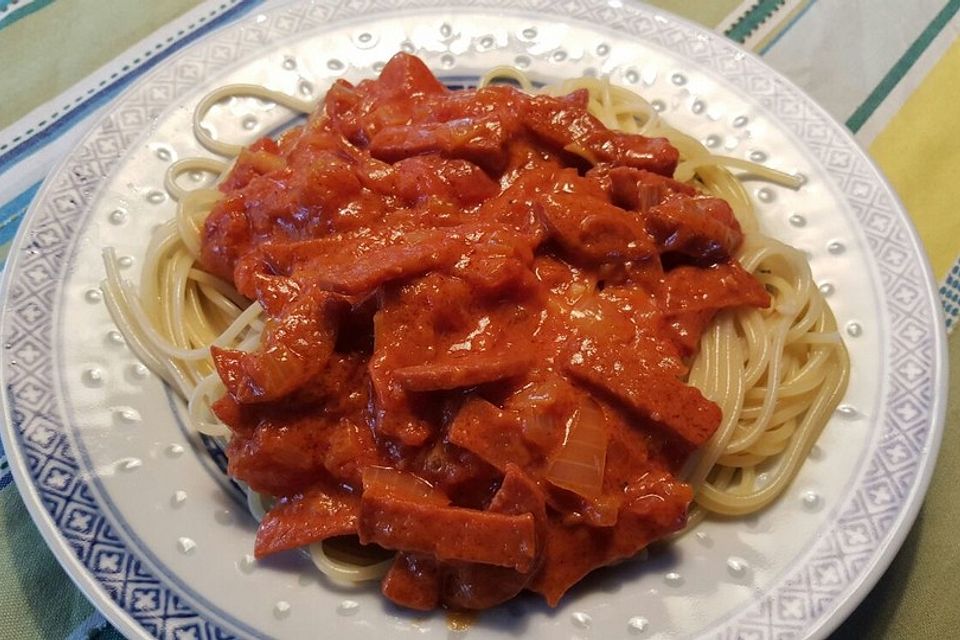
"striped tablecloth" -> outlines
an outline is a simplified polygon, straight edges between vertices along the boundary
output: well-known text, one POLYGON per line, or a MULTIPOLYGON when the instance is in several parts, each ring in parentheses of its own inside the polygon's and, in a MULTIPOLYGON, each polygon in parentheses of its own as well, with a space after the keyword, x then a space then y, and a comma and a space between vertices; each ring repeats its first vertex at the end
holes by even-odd
MULTIPOLYGON (((948 329, 960 318, 960 227, 960 122, 956 98, 960 93, 960 0, 744 0, 656 0, 653 4, 699 22, 761 54, 767 62, 797 83, 851 130, 884 171, 900 195, 923 240, 938 280, 948 329)), ((58 159, 64 156, 125 86, 203 34, 264 6, 264 0, 165 0, 156 3, 127 0, 0 0, 0 215, 0 265, 37 188, 58 159)), ((951 488, 960 484, 960 434, 954 429, 960 417, 956 391, 960 388, 960 338, 951 338, 952 385, 947 427, 936 474, 920 516, 890 569, 865 602, 835 634, 837 638, 943 638, 960 636, 960 549, 954 528, 960 523, 960 500, 952 499, 951 488)), ((26 513, 0 449, 0 638, 111 638, 119 636, 91 606, 57 565, 26 513)))

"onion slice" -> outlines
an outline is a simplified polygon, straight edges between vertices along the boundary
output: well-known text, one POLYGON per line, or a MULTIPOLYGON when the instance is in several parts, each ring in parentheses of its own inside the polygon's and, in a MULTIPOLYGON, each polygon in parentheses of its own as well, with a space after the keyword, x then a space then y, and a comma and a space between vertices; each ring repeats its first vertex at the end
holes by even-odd
POLYGON ((424 504, 443 506, 449 505, 449 499, 443 492, 415 474, 390 467, 370 466, 363 469, 362 482, 364 495, 371 495, 382 496, 424 504))
POLYGON ((594 400, 586 399, 568 420, 564 442, 552 460, 546 475, 547 480, 554 485, 590 499, 599 497, 602 489, 608 440, 608 430, 602 410, 594 400))

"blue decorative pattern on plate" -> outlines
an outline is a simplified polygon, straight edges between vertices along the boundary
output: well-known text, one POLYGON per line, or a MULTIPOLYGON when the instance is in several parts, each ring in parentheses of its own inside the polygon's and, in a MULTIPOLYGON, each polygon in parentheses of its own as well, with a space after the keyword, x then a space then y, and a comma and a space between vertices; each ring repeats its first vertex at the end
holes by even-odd
MULTIPOLYGON (((127 635, 149 637, 305 636, 326 625, 345 638, 404 628, 445 637, 443 615, 417 619, 380 602, 373 588, 351 593, 321 581, 297 558, 256 565, 249 556, 254 526, 227 491, 203 444, 184 430, 179 407, 127 350, 100 302, 98 250, 116 245, 133 279, 150 227, 170 216, 173 208, 160 188, 165 163, 199 151, 188 131, 189 109, 206 90, 231 81, 267 82, 278 89, 316 97, 333 78, 370 76, 398 48, 417 52, 443 77, 467 79, 496 64, 513 63, 541 79, 600 72, 649 96, 668 119, 725 153, 760 160, 809 177, 800 193, 753 183, 768 232, 805 249, 846 333, 853 361, 851 389, 794 486, 770 511, 736 523, 709 522, 652 559, 600 573, 551 613, 530 597, 481 616, 469 634, 612 635, 670 632, 684 637, 749 638, 823 637, 856 605, 889 562, 916 515, 935 460, 944 411, 944 339, 936 296, 915 235, 887 185, 845 132, 796 88, 724 39, 682 21, 619 0, 521 1, 348 0, 286 4, 213 34, 152 72, 117 101, 109 115, 53 173, 39 193, 7 265, 3 322, 4 443, 23 495, 48 543, 80 587, 127 635)), ((238 100, 210 114, 221 135, 263 134, 287 117, 273 105, 238 100)))

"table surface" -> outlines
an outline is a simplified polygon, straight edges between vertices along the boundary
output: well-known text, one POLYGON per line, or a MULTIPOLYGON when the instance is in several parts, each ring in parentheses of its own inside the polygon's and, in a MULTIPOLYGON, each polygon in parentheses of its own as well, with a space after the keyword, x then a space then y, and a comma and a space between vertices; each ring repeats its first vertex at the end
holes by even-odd
MULTIPOLYGON (((960 119, 956 118, 955 96, 960 95, 960 0, 873 0, 869 3, 823 0, 656 0, 651 4, 703 24, 753 50, 804 89, 849 129, 883 170, 899 194, 921 236, 939 283, 948 331, 960 313, 960 214, 953 208, 960 199, 960 182, 951 174, 960 167, 960 119)), ((59 158, 71 148, 118 92, 151 66, 187 44, 197 33, 229 22, 269 4, 263 0, 168 0, 146 3, 123 0, 0 0, 0 169, 0 265, 38 185, 59 158), (142 60, 137 52, 149 50, 157 54, 142 60)), ((960 625, 960 579, 960 549, 954 529, 960 521, 960 501, 953 499, 950 488, 960 485, 960 434, 954 428, 960 419, 960 338, 950 338, 951 388, 945 434, 933 482, 916 522, 886 574, 860 607, 836 632, 833 638, 954 638, 960 625)), ((113 638, 119 636, 71 583, 41 540, 13 484, 5 458, 0 449, 0 631, 3 638, 113 638)))

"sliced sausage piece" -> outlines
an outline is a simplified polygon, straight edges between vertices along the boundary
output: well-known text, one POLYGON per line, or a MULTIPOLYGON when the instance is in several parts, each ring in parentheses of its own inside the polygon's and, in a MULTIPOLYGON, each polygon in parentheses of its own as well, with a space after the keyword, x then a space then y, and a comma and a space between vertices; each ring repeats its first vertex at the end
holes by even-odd
POLYGON ((292 304, 301 292, 300 284, 285 276, 271 275, 258 271, 253 273, 256 289, 256 298, 261 304, 266 314, 270 317, 278 317, 287 305, 292 304))
POLYGON ((425 155, 402 159, 392 166, 396 174, 396 191, 399 196, 412 205, 434 197, 464 206, 472 206, 480 203, 500 192, 499 186, 476 165, 466 160, 443 158, 437 155, 425 155))
POLYGON ((393 371, 393 376, 404 389, 418 392, 455 389, 474 386, 518 376, 529 370, 533 363, 532 357, 523 354, 507 353, 472 352, 456 358, 448 357, 431 363, 402 367, 393 371))
POLYGON ((389 162, 394 162, 417 155, 436 154, 449 158, 458 158, 468 160, 494 173, 498 173, 505 167, 508 157, 507 147, 509 140, 508 132, 500 118, 494 114, 480 117, 456 119, 446 122, 388 126, 374 133, 370 141, 369 150, 373 157, 389 162))
POLYGON ((397 605, 420 611, 429 611, 435 609, 440 603, 441 576, 438 564, 434 558, 417 554, 399 553, 381 583, 382 594, 397 605))
POLYGON ((421 59, 415 56, 402 52, 397 52, 385 65, 376 81, 370 82, 392 97, 412 98, 426 95, 441 94, 449 92, 421 59))
MULTIPOLYGON (((418 57, 399 52, 387 62, 379 78, 364 80, 355 87, 350 87, 356 95, 343 96, 345 87, 336 88, 339 101, 343 107, 333 110, 333 119, 341 130, 356 144, 363 145, 372 133, 385 125, 398 124, 409 121, 414 104, 419 101, 449 92, 418 57)), ((329 100, 325 105, 330 108, 329 100)))
POLYGON ((432 230, 411 241, 368 251, 361 260, 351 260, 345 255, 319 257, 298 267, 293 274, 295 279, 300 276, 307 281, 313 280, 320 286, 342 293, 358 295, 369 293, 386 282, 413 277, 452 264, 462 252, 462 244, 459 237, 447 230, 432 230))
POLYGON ((506 466, 504 478, 499 489, 492 499, 488 509, 492 512, 513 515, 521 515, 525 513, 533 513, 538 524, 546 517, 545 506, 545 496, 543 490, 516 464, 511 463, 506 466))
MULTIPOLYGON (((511 599, 526 587, 539 567, 539 558, 529 572, 520 572, 511 568, 472 563, 451 563, 447 566, 443 582, 442 601, 448 606, 461 609, 486 609, 511 599)), ((489 512, 513 515, 532 514, 535 519, 538 535, 538 549, 542 549, 542 538, 546 524, 546 510, 544 493, 517 465, 509 464, 501 486, 489 505, 489 512)))
POLYGON ((340 316, 350 306, 341 296, 314 289, 298 297, 288 306, 281 318, 267 322, 261 346, 256 352, 245 352, 212 347, 211 354, 216 368, 230 395, 241 404, 265 402, 281 398, 296 390, 323 369, 334 347, 340 316))
POLYGON ((650 138, 636 134, 628 134, 609 130, 575 100, 566 100, 545 96, 535 96, 529 100, 526 110, 524 124, 540 139, 555 147, 569 151, 585 158, 592 163, 607 162, 648 170, 666 176, 672 175, 679 159, 679 153, 666 138, 650 138))
POLYGON ((718 198, 699 197, 671 199, 651 208, 646 217, 647 229, 656 241, 661 252, 673 252, 688 256, 697 262, 710 264, 724 261, 734 254, 741 244, 743 235, 728 203, 718 198))
POLYGON ((637 497, 636 502, 625 504, 620 513, 616 525, 608 528, 597 528, 582 524, 570 526, 556 518, 550 518, 547 523, 544 552, 545 558, 542 568, 531 582, 528 588, 543 595, 550 606, 556 606, 564 593, 595 568, 614 564, 633 556, 650 543, 683 528, 692 494, 690 487, 670 477, 669 481, 640 483, 633 485, 636 489, 646 489, 647 493, 637 497))
POLYGON ((682 382, 674 376, 658 371, 655 363, 642 363, 611 350, 596 348, 576 351, 565 366, 566 371, 575 379, 608 394, 638 414, 653 421, 691 448, 697 448, 706 442, 719 427, 722 415, 718 406, 704 397, 699 390, 682 382))
POLYGON ((511 463, 518 465, 522 468, 529 464, 533 457, 524 439, 522 428, 516 417, 506 415, 494 405, 480 398, 471 397, 461 408, 448 428, 447 437, 448 441, 470 451, 489 464, 502 472, 506 471, 511 463))
POLYGON ((540 207, 541 216, 549 232, 549 236, 559 244, 565 254, 577 261, 591 265, 645 260, 656 254, 655 248, 642 224, 636 217, 600 198, 575 192, 561 192, 544 195, 537 203, 540 207))
POLYGON ((217 401, 217 414, 230 419, 234 435, 227 446, 228 470, 231 477, 246 482, 253 489, 270 495, 287 496, 304 491, 313 483, 329 478, 337 482, 358 486, 364 467, 382 463, 370 430, 366 424, 344 420, 335 415, 312 415, 294 411, 284 416, 275 404, 259 417, 256 409, 262 405, 240 405, 230 401, 217 401))
POLYGON ((716 315, 716 310, 712 309, 674 313, 664 317, 665 330, 685 358, 697 352, 702 335, 716 315))
POLYGON ((666 273, 662 279, 660 300, 663 311, 668 315, 746 306, 764 308, 770 305, 770 296, 760 281, 736 263, 722 263, 706 269, 702 269, 690 266, 679 266, 666 273))
POLYGON ((653 207, 660 204, 669 197, 679 194, 690 196, 695 196, 698 192, 691 186, 661 175, 641 169, 620 166, 612 168, 605 172, 610 182, 611 198, 613 203, 625 209, 645 214, 653 207))
POLYGON ((436 273, 432 273, 411 283, 385 286, 379 295, 379 308, 374 317, 374 348, 369 363, 369 375, 375 401, 376 433, 411 446, 422 446, 434 431, 429 422, 420 417, 421 399, 407 392, 399 383, 393 374, 397 369, 422 363, 425 357, 437 352, 440 331, 457 329, 470 318, 471 291, 458 279, 436 273))
POLYGON ((355 534, 360 507, 360 497, 341 490, 320 488, 315 486, 305 493, 282 499, 265 515, 258 529, 255 545, 255 557, 261 558, 271 554, 303 546, 337 536, 355 534))
POLYGON ((580 147, 593 157, 595 162, 608 162, 650 171, 665 176, 672 176, 679 160, 679 152, 665 137, 654 138, 604 129, 590 134, 583 139, 575 142, 574 145, 580 147))
POLYGON ((558 149, 562 149, 590 134, 604 129, 603 123, 587 112, 586 105, 577 99, 569 100, 548 96, 533 96, 528 100, 524 115, 524 124, 537 138, 558 149))
POLYGON ((386 548, 431 555, 442 561, 449 560, 480 563, 513 568, 522 572, 529 572, 537 555, 537 544, 534 517, 529 513, 515 516, 455 507, 440 507, 386 497, 363 495, 357 529, 362 544, 374 543, 386 548))
POLYGON ((490 225, 462 225, 448 228, 430 228, 387 237, 335 236, 294 243, 268 243, 251 252, 238 263, 236 278, 240 292, 248 296, 256 294, 259 272, 288 276, 305 288, 310 286, 347 295, 363 297, 387 282, 415 277, 430 271, 450 266, 458 260, 467 247, 466 236, 490 231, 490 225))
POLYGON ((530 245, 534 250, 545 235, 542 221, 535 211, 535 203, 544 191, 552 189, 557 168, 547 164, 535 164, 528 167, 499 194, 485 201, 478 209, 476 214, 479 219, 494 220, 519 233, 530 238, 530 245))

